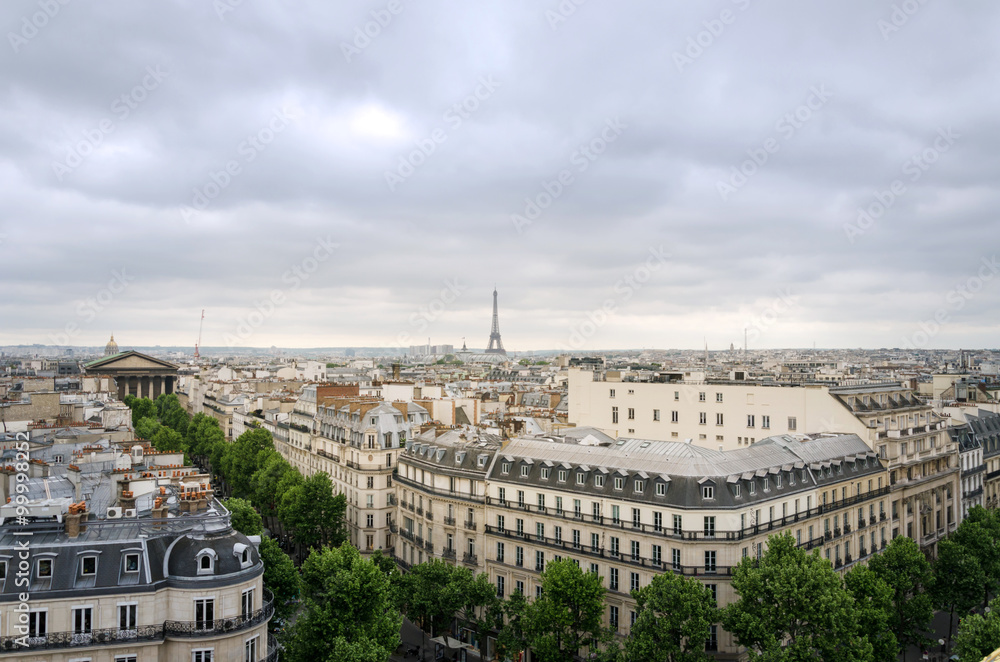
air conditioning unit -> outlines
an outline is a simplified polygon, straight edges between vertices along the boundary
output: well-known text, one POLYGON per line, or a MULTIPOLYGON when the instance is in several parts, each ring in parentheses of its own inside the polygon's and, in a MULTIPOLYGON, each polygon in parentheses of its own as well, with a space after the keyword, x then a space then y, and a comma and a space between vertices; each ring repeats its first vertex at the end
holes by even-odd
POLYGON ((124 512, 124 517, 129 518, 133 518, 137 517, 137 509, 131 508, 133 509, 125 509, 124 512))
POLYGON ((107 507, 106 519, 118 519, 122 518, 122 507, 107 507))

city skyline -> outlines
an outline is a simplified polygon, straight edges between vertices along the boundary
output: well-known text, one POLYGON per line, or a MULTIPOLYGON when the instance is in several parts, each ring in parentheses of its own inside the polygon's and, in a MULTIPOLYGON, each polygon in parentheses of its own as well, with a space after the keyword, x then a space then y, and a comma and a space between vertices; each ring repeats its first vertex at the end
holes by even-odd
POLYGON ((0 344, 103 345, 111 331, 132 345, 195 345, 201 309, 205 309, 204 347, 400 346, 435 341, 486 347, 493 283, 501 291, 504 345, 511 352, 553 349, 588 351, 610 347, 739 347, 746 328, 750 347, 990 347, 1000 320, 999 264, 988 239, 995 231, 999 97, 984 81, 998 66, 999 7, 851 2, 790 9, 738 0, 712 7, 514 2, 494 7, 388 3, 262 8, 243 3, 59 6, 46 16, 35 2, 12 2, 0 9, 9 47, 0 63, 10 93, 0 102, 6 120, 0 128, 0 251, 5 261, 0 344))

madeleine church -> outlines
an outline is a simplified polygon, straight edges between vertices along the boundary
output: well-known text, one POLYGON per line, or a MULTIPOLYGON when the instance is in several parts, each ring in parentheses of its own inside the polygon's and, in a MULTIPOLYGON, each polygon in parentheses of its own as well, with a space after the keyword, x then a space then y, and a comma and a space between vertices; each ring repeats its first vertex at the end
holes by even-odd
POLYGON ((119 348, 112 335, 105 349, 104 357, 88 363, 83 366, 85 373, 89 376, 107 378, 115 383, 119 400, 123 400, 126 395, 156 399, 161 393, 172 394, 177 381, 178 365, 131 350, 119 353, 119 348))

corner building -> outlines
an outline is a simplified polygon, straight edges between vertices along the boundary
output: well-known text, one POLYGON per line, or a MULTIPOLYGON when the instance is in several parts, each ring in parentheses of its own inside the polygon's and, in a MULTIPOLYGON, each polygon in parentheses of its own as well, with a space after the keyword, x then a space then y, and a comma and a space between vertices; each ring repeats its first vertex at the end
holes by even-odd
MULTIPOLYGON (((657 573, 672 572, 697 579, 711 588, 720 607, 737 599, 731 583, 733 567, 745 557, 762 555, 770 535, 789 533, 806 550, 817 549, 840 572, 883 548, 889 540, 889 475, 883 460, 857 435, 822 436, 804 442, 786 435, 764 439, 750 447, 729 451, 717 451, 683 443, 611 438, 594 430, 584 436, 516 439, 508 443, 493 460, 487 474, 485 567, 502 596, 519 589, 531 599, 540 593, 540 574, 547 562, 567 557, 604 578, 607 623, 621 636, 627 636, 637 608, 629 592, 647 585, 657 573)), ((716 624, 706 646, 718 659, 737 660, 741 652, 731 636, 716 624)))

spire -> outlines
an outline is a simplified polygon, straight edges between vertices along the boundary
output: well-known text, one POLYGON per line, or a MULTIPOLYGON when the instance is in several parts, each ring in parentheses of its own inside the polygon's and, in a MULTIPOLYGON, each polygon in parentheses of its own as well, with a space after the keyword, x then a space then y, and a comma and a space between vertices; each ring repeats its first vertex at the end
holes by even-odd
POLYGON ((498 315, 498 295, 496 285, 493 292, 493 310, 492 325, 488 348, 485 353, 490 354, 500 354, 506 356, 506 351, 504 350, 499 330, 498 315))

